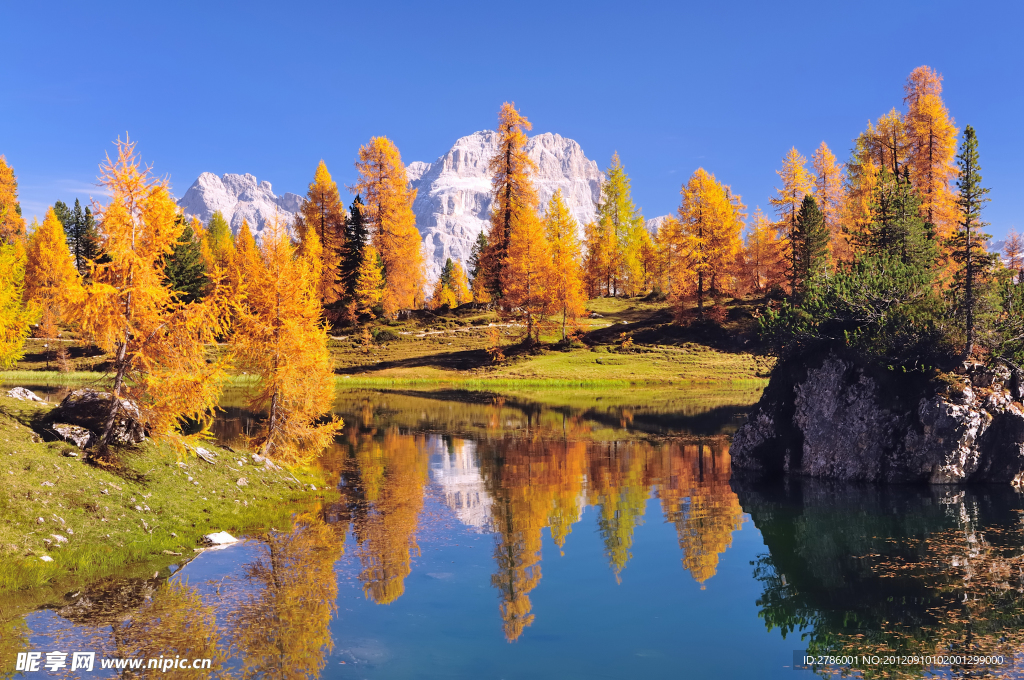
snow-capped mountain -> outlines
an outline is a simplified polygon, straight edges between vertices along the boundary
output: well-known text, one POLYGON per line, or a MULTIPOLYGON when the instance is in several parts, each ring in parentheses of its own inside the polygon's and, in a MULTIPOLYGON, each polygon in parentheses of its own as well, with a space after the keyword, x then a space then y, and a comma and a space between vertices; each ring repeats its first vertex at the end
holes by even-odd
MULTIPOLYGON (((427 256, 428 280, 436 280, 447 257, 466 263, 478 234, 488 229, 492 196, 488 165, 497 150, 497 132, 481 131, 457 140, 451 149, 433 163, 413 162, 406 167, 410 183, 418 192, 413 208, 427 256)), ((588 159, 577 142, 552 133, 543 133, 529 139, 526 150, 538 166, 534 181, 542 207, 550 200, 556 189, 561 188, 567 204, 582 229, 583 224, 596 219, 596 209, 604 176, 596 162, 588 159)))
MULTIPOLYGON (((497 149, 497 134, 492 131, 481 131, 457 140, 453 147, 433 163, 413 162, 406 167, 410 186, 418 190, 413 209, 427 256, 427 280, 435 281, 448 257, 466 263, 479 232, 488 230, 492 197, 488 164, 497 149)), ((236 234, 244 218, 248 221, 257 239, 266 222, 276 214, 290 224, 304 199, 293 192, 276 197, 269 182, 260 182, 251 174, 226 174, 220 177, 204 171, 178 202, 186 214, 208 222, 214 211, 220 210, 236 234)), ((528 139, 527 152, 537 165, 534 183, 543 208, 557 189, 561 188, 567 204, 580 226, 581 239, 583 225, 595 219, 603 175, 596 162, 587 158, 577 142, 552 133, 543 133, 528 139)))
POLYGON ((243 220, 247 220, 257 239, 268 220, 272 219, 276 213, 283 222, 290 224, 304 199, 300 196, 292 193, 286 193, 279 197, 273 193, 271 183, 267 181, 260 182, 251 174, 226 174, 221 177, 204 171, 177 203, 188 216, 196 216, 207 224, 215 211, 220 211, 231 226, 233 233, 237 233, 243 220))

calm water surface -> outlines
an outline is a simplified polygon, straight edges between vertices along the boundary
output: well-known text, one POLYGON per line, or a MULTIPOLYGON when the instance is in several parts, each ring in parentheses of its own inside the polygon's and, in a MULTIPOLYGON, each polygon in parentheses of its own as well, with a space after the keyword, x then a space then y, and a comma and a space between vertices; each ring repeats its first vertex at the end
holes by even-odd
MULTIPOLYGON (((110 580, 4 625, 7 649, 90 649, 102 655, 211 657, 223 678, 813 678, 813 672, 793 669, 794 650, 839 654, 1000 653, 1009 661, 1024 642, 1024 538, 1020 526, 1024 504, 1014 491, 834 486, 797 480, 763 485, 730 478, 728 438, 743 410, 732 394, 559 395, 545 401, 468 393, 343 392, 336 406, 347 427, 322 462, 342 491, 342 502, 308 508, 292 524, 225 549, 207 552, 148 579, 110 580)), ((226 442, 245 434, 254 416, 229 402, 216 433, 226 442)), ((1018 677, 1005 667, 932 670, 947 677, 1018 677)), ((911 665, 897 670, 873 667, 873 677, 923 677, 926 669, 911 665)))

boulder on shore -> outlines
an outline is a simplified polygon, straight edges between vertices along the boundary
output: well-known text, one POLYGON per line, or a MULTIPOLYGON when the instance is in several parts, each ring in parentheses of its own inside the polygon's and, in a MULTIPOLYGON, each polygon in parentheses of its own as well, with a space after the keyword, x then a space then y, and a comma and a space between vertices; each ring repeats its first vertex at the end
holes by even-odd
MULTIPOLYGON (((109 415, 113 397, 110 393, 85 388, 71 392, 49 416, 50 422, 77 426, 85 429, 92 433, 94 440, 102 435, 109 415)), ((121 399, 119 409, 112 434, 112 444, 132 444, 141 442, 146 437, 138 406, 127 399, 121 399)))
POLYGON ((29 401, 44 402, 44 400, 28 389, 23 387, 15 387, 7 392, 7 396, 14 399, 25 401, 29 401))
POLYGON ((1024 482, 1024 413, 1014 401, 1010 374, 973 365, 951 384, 866 363, 859 359, 834 352, 782 362, 774 371, 768 387, 743 426, 735 433, 730 450, 733 468, 764 476, 791 474, 850 481, 947 484, 1024 482))

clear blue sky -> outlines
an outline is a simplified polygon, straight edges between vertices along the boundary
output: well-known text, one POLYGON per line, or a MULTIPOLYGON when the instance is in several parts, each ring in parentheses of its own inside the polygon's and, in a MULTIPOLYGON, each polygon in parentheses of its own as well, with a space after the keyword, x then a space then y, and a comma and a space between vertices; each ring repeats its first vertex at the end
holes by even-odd
POLYGON ((998 236, 1011 225, 1024 226, 1024 161, 1022 7, 1019 3, 911 2, 546 2, 301 3, 205 2, 5 3, 2 10, 4 40, 0 74, 0 151, 16 169, 26 216, 40 215, 51 202, 96 196, 97 165, 118 135, 129 131, 141 152, 180 197, 201 171, 251 173, 282 191, 304 192, 321 157, 341 184, 353 183, 356 149, 375 134, 394 138, 406 162, 436 159, 460 136, 492 127, 502 101, 513 100, 539 131, 574 138, 603 169, 616 149, 633 180, 634 199, 648 217, 671 212, 678 206, 680 184, 700 165, 734 187, 749 207, 767 207, 782 156, 793 144, 808 157, 823 139, 845 161, 853 139, 868 121, 902 104, 902 86, 911 69, 926 63, 945 75, 944 97, 958 125, 971 124, 978 130, 984 181, 993 190, 986 216, 998 236))

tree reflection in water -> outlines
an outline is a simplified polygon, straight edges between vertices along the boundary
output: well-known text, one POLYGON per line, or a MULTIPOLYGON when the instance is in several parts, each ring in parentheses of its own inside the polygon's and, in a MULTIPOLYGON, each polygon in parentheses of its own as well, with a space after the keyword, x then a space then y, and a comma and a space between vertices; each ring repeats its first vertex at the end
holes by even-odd
MULTIPOLYGON (((811 654, 848 655, 1000 655, 1011 661, 1024 651, 1024 529, 1021 524, 1022 498, 1010 489, 957 490, 953 489, 847 488, 816 482, 792 480, 779 489, 742 484, 738 487, 743 504, 762 533, 769 551, 755 564, 755 577, 762 581, 763 593, 758 602, 767 629, 778 629, 783 636, 798 632, 811 654)), ((921 663, 893 667, 861 666, 857 672, 864 677, 917 678, 931 674, 921 663)), ((1020 677, 1020 668, 963 665, 944 669, 953 677, 1020 677)), ((820 669, 821 675, 840 674, 840 669, 820 669)))
POLYGON ((242 660, 241 678, 301 679, 318 677, 333 646, 329 623, 337 609, 337 581, 333 566, 344 550, 344 534, 315 515, 298 517, 294 529, 288 532, 272 532, 260 538, 261 556, 246 567, 245 581, 255 589, 248 593, 240 592, 229 619, 233 636, 231 643, 233 655, 242 660))
MULTIPOLYGON (((609 566, 617 583, 632 556, 634 530, 643 522, 647 501, 653 496, 660 498, 665 520, 676 526, 684 567, 702 586, 716 572, 719 555, 729 547, 732 533, 741 527, 741 508, 729 485, 729 460, 725 438, 708 438, 697 442, 597 441, 573 436, 592 435, 593 422, 564 414, 548 412, 525 413, 498 400, 488 405, 471 404, 475 421, 484 427, 488 435, 469 440, 448 436, 403 434, 394 426, 381 434, 374 428, 360 433, 350 430, 327 464, 338 468, 362 570, 360 575, 367 598, 384 605, 400 597, 418 551, 416 536, 428 475, 430 454, 438 449, 453 452, 475 451, 472 471, 488 499, 485 526, 495 536, 493 585, 499 596, 499 610, 506 639, 514 642, 535 619, 530 594, 541 581, 542 533, 547 528, 556 547, 564 553, 567 538, 587 506, 595 506, 609 566)), ((432 421, 458 420, 457 405, 444 414, 431 413, 432 421)), ((452 509, 464 509, 461 491, 452 509)))

